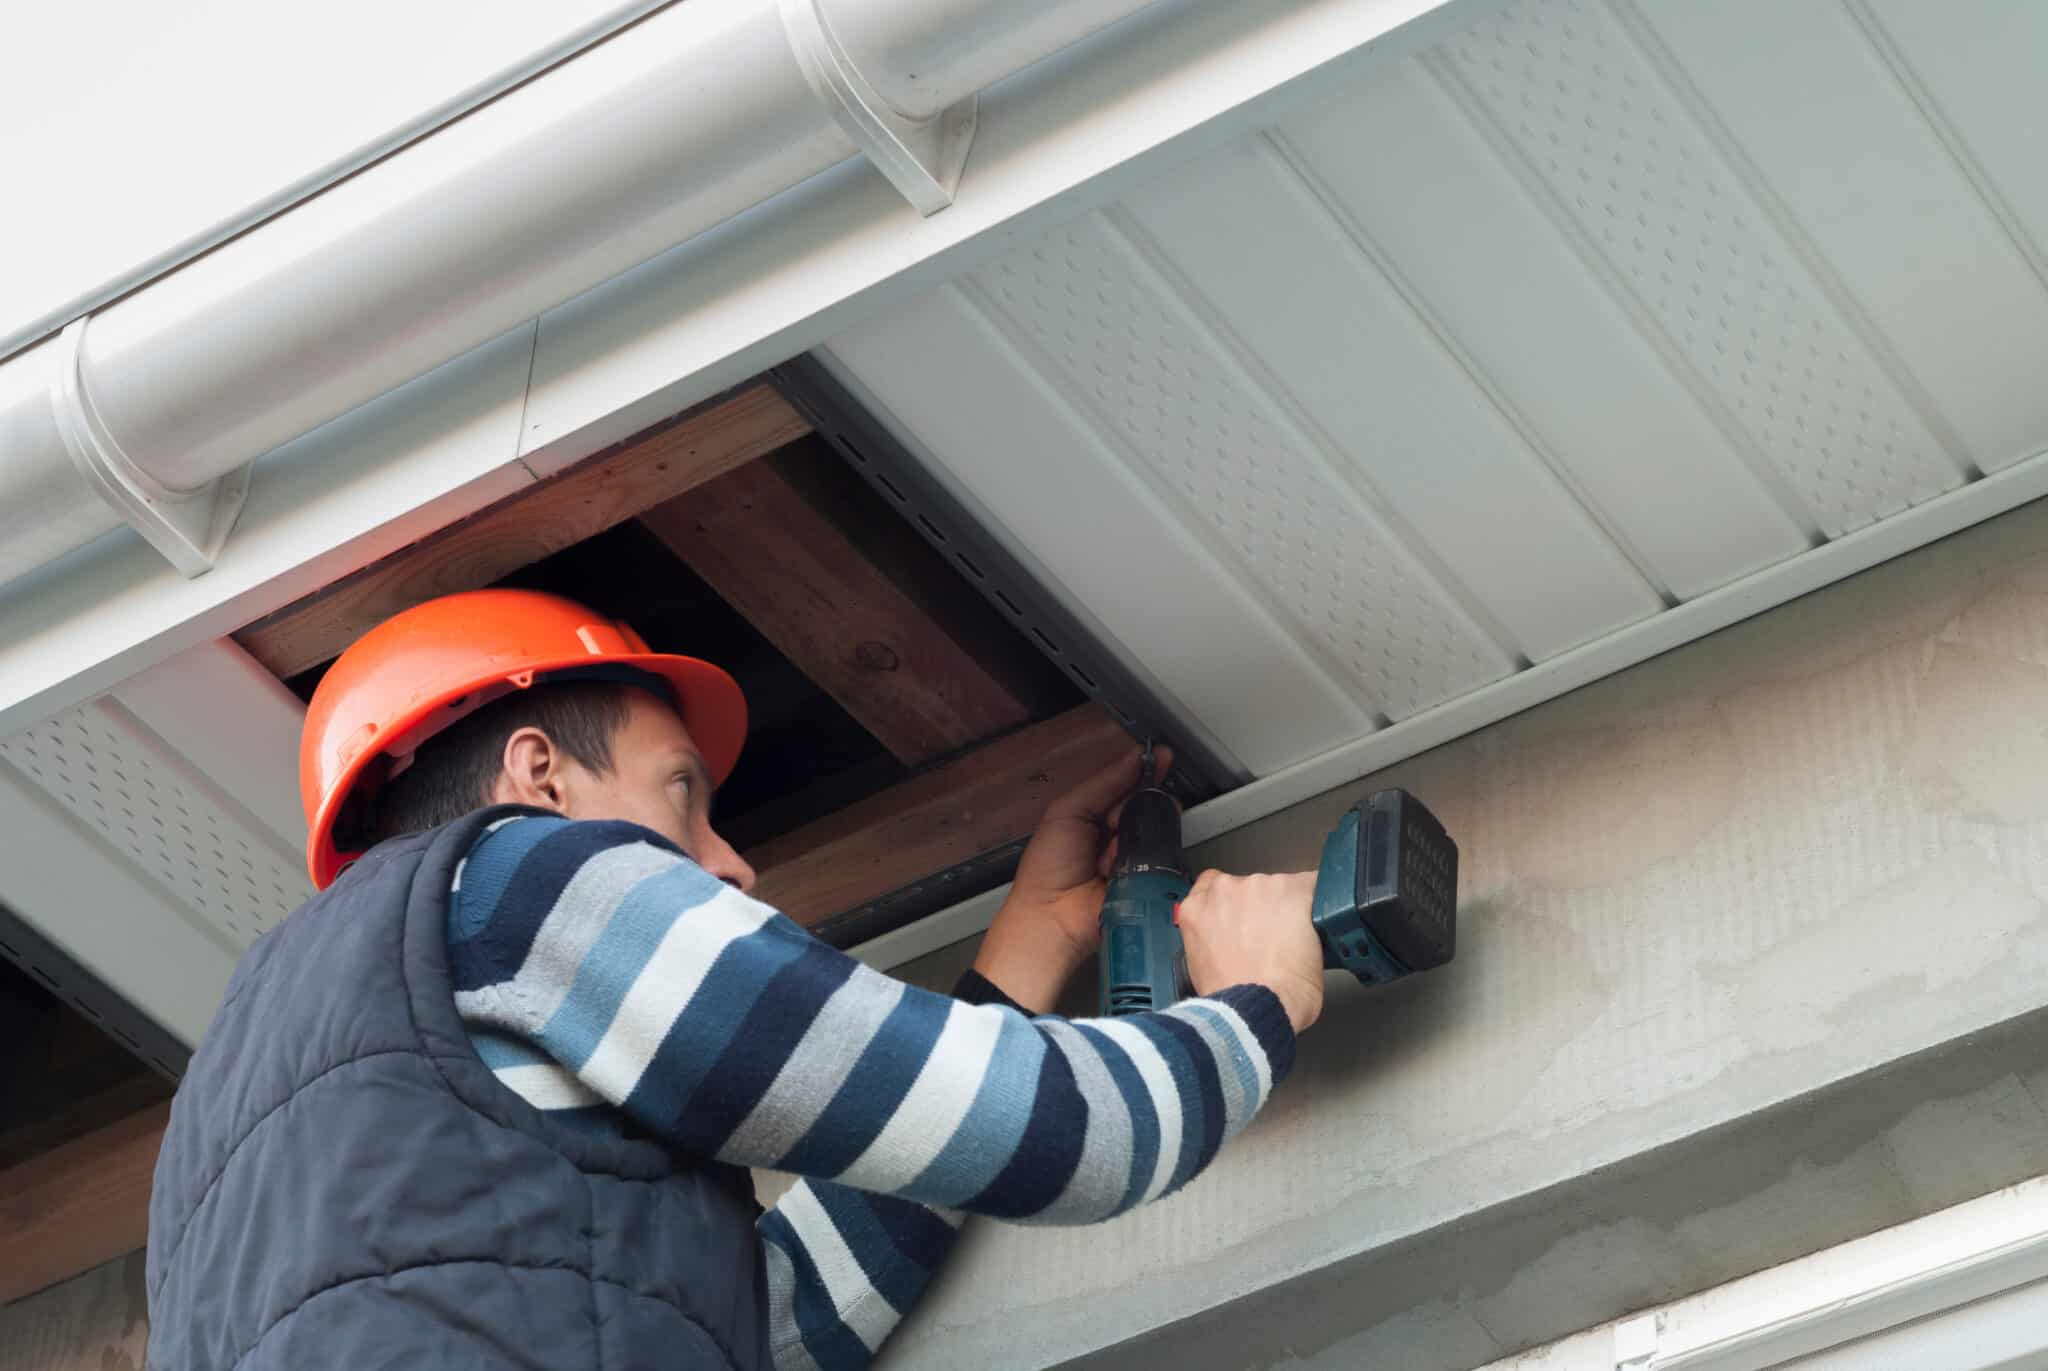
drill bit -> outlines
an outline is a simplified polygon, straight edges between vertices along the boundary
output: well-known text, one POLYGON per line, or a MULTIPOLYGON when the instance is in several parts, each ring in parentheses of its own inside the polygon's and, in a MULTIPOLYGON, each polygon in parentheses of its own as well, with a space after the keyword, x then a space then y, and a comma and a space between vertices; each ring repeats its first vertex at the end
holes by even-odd
POLYGON ((1141 761, 1141 770, 1140 787, 1151 787, 1155 782, 1155 754, 1154 741, 1149 735, 1145 741, 1141 761))

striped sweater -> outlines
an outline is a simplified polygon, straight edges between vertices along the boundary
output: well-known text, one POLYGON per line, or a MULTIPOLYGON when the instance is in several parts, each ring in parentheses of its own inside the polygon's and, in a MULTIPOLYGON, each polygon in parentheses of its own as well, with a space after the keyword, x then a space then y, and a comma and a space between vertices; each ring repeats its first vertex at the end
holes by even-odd
POLYGON ((864 1367, 946 1257, 964 1211, 1032 1223, 1073 1224, 1101 1220, 1184 1186, 1250 1119, 1293 1061, 1293 1034, 1276 996, 1261 986, 1239 986, 1159 1012, 1108 1021, 1028 1017, 971 973, 965 1000, 926 992, 867 969, 761 903, 715 879, 658 836, 630 823, 513 816, 486 829, 457 871, 448 914, 449 963, 457 1007, 483 1060, 523 1099, 586 1128, 643 1128, 684 1153, 805 1176, 759 1222, 770 1295, 771 1345, 780 1367, 864 1367))

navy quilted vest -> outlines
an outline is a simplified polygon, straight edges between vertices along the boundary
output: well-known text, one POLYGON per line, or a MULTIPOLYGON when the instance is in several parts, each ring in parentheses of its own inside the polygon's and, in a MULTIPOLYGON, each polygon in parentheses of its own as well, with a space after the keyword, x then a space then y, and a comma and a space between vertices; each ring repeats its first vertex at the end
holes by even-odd
POLYGON ((453 870, 492 810, 436 831, 383 844, 258 942, 244 959, 177 1095, 154 1179, 147 1262, 151 1323, 148 1365, 161 1371, 226 1371, 230 1368, 547 1368, 767 1368, 765 1277, 753 1224, 757 1211, 745 1173, 676 1156, 650 1140, 583 1133, 549 1119, 499 1084, 474 1053, 453 1007, 445 956, 446 895, 453 870))

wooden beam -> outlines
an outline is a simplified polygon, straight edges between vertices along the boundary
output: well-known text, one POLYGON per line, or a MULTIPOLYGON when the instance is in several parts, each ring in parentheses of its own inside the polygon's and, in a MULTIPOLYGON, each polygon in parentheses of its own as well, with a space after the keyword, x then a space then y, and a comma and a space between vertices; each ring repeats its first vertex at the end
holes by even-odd
POLYGON ((761 384, 662 428, 639 436, 534 485, 249 626, 235 635, 238 642, 282 680, 331 659, 361 634, 393 614, 438 595, 480 587, 808 434, 810 425, 772 388, 761 384))
POLYGON ((0 1134, 0 1175, 12 1167, 48 1153, 171 1097, 173 1084, 152 1072, 144 1070, 23 1118, 16 1114, 0 1134))
MULTIPOLYGON (((829 451, 798 446, 710 481, 641 515, 643 523, 804 673, 837 701, 899 761, 916 766, 1021 726, 1038 713, 1020 658, 1032 650, 1020 642, 966 642, 941 615, 944 598, 971 595, 942 560, 930 554, 916 534, 885 511, 885 521, 863 520, 857 503, 834 492, 829 451), (906 576, 888 562, 903 542, 916 544, 929 569, 906 576)), ((985 620, 993 613, 977 602, 975 608, 985 620)))
POLYGON ((755 895, 809 927, 907 884, 1028 835, 1051 800, 1135 746, 1128 736, 1099 706, 1089 704, 1015 732, 795 832, 757 846, 745 855, 760 873, 755 895))
POLYGON ((9 1255, 0 1265, 0 1305, 87 1271, 145 1245, 154 1167, 171 1106, 165 1101, 0 1173, 0 1249, 9 1255))

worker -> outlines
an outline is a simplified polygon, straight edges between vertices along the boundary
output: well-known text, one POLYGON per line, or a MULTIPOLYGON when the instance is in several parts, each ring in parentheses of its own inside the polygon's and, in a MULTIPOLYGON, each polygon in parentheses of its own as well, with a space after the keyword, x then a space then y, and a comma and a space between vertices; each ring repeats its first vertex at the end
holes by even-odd
POLYGON ((746 705, 732 678, 703 660, 653 653, 632 629, 554 595, 495 589, 442 597, 396 615, 347 649, 324 677, 307 710, 301 760, 314 896, 245 955, 175 1099, 154 1182, 147 1262, 150 1367, 168 1371, 336 1368, 863 1367, 932 1280, 967 1213, 1041 1225, 1098 1222, 1186 1185, 1281 1082, 1322 1001, 1322 953, 1307 916, 1314 876, 1201 876, 1179 912, 1194 997, 1163 1011, 1092 1022, 1051 1016, 1065 980, 1092 953, 1117 803, 1140 779, 1137 749, 1050 804, 973 964, 949 998, 869 970, 748 895, 755 873, 712 827, 712 795, 741 753, 746 705), (764 1213, 753 1199, 751 1166, 805 1177, 764 1213))

